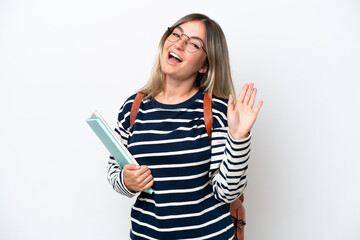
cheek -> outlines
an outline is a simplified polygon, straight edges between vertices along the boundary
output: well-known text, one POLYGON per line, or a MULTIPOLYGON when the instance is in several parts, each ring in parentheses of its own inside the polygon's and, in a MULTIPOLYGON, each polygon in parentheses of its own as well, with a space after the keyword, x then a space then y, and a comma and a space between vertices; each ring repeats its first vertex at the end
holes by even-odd
POLYGON ((169 48, 171 43, 170 42, 166 40, 164 43, 163 49, 163 53, 166 52, 167 52, 168 48, 169 48))
POLYGON ((196 68, 196 70, 200 70, 200 68, 202 68, 205 64, 205 60, 207 59, 202 56, 198 56, 195 60, 194 58, 193 65, 194 63, 194 68, 196 68))
POLYGON ((164 66, 163 65, 167 60, 167 52, 164 48, 160 58, 160 66, 164 66))

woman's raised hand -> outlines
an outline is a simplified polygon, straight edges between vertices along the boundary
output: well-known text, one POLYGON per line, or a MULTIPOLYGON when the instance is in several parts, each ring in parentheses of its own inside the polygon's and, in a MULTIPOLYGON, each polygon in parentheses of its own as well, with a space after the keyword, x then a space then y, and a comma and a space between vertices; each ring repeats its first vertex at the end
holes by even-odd
POLYGON ((151 187, 153 187, 152 186, 154 182, 153 177, 149 168, 145 165, 139 166, 135 164, 128 164, 124 166, 123 173, 123 177, 124 183, 128 190, 132 191, 133 192, 138 192, 143 191, 151 187))
POLYGON ((260 101, 254 110, 253 108, 256 96, 257 89, 252 87, 255 85, 252 83, 250 84, 245 84, 242 89, 236 102, 234 106, 234 99, 232 95, 229 96, 227 116, 229 131, 231 136, 236 140, 240 140, 246 138, 256 120, 258 112, 259 112, 263 104, 263 101, 260 101))

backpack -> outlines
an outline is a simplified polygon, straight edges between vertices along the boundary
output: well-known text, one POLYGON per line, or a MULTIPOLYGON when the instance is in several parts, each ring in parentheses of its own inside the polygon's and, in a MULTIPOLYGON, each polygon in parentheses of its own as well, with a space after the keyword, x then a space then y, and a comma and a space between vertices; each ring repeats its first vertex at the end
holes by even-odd
MULTIPOLYGON (((243 205, 244 199, 244 194, 241 194, 240 197, 228 205, 234 226, 234 240, 244 240, 244 228, 246 224, 245 220, 245 209, 243 205)), ((212 102, 209 94, 205 91, 203 101, 204 117, 205 125, 208 136, 211 144, 211 132, 213 120, 212 115, 212 102)), ((145 94, 139 91, 136 96, 132 105, 130 115, 130 126, 132 127, 135 122, 137 113, 144 95, 145 94)))

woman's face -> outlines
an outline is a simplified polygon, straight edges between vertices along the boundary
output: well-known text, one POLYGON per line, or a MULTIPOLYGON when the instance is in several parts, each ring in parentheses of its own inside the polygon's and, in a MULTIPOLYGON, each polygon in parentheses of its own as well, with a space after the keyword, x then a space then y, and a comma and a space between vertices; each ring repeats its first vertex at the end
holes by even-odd
POLYGON ((183 35, 179 41, 175 42, 165 41, 163 50, 161 67, 167 78, 179 80, 191 80, 195 81, 195 79, 198 73, 205 73, 207 69, 206 62, 206 55, 203 49, 198 50, 197 52, 191 53, 185 50, 185 43, 189 37, 197 37, 201 39, 205 44, 206 40, 206 31, 204 23, 200 21, 190 21, 179 25, 179 26, 187 36, 183 35))

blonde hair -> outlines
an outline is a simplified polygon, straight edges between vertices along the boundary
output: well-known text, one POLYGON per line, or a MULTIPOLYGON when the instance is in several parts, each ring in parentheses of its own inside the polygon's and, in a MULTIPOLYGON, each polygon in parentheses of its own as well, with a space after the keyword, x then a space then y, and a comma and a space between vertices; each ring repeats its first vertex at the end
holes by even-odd
MULTIPOLYGON (((172 29, 186 22, 193 21, 200 21, 205 24, 206 34, 205 46, 207 53, 207 73, 198 73, 194 85, 198 88, 218 97, 227 99, 230 93, 234 96, 235 92, 231 75, 228 50, 226 40, 223 32, 220 26, 213 20, 203 14, 194 13, 185 16, 172 25, 171 28, 172 29)), ((154 98, 157 94, 163 90, 165 81, 165 75, 161 69, 161 58, 163 51, 164 44, 170 32, 166 31, 161 38, 158 48, 158 53, 148 83, 139 91, 146 93, 147 98, 154 98)))

